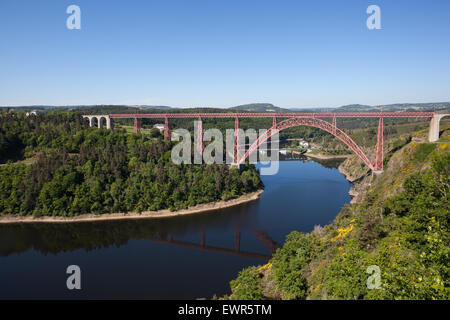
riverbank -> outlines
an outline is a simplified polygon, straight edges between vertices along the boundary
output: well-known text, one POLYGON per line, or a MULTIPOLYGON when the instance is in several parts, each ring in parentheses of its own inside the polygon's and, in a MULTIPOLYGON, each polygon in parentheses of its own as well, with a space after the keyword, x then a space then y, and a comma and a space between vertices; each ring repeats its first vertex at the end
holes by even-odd
POLYGON ((352 199, 350 203, 353 204, 362 201, 364 197, 365 191, 370 184, 372 179, 372 176, 369 170, 365 166, 361 166, 361 162, 356 155, 353 155, 340 164, 338 167, 339 172, 344 176, 346 180, 352 184, 352 188, 348 191, 352 199))
POLYGON ((140 213, 135 212, 103 214, 84 214, 72 217, 61 217, 45 216, 36 218, 31 216, 4 215, 0 215, 0 224, 17 223, 60 223, 83 222, 90 222, 114 220, 139 219, 165 218, 186 215, 202 213, 223 209, 235 206, 254 201, 259 199, 264 190, 263 189, 247 194, 235 199, 218 201, 213 203, 200 204, 189 208, 176 211, 171 211, 167 209, 155 211, 147 211, 140 213))
POLYGON ((319 154, 306 153, 302 154, 308 157, 322 160, 337 159, 346 159, 352 156, 351 154, 345 155, 328 155, 319 153, 319 154))

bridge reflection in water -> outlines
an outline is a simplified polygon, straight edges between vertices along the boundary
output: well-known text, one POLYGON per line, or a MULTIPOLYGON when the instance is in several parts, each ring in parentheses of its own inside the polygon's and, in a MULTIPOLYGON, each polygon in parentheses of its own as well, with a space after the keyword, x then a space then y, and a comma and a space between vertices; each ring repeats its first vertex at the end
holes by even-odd
POLYGON ((232 255, 241 256, 260 259, 265 260, 269 260, 275 252, 277 248, 282 247, 267 235, 264 231, 258 230, 253 230, 252 232, 258 240, 264 244, 270 251, 272 255, 266 255, 258 253, 249 252, 241 251, 240 248, 241 233, 240 230, 235 230, 235 250, 226 248, 210 246, 206 244, 206 236, 204 230, 200 234, 200 244, 189 242, 174 240, 172 235, 167 236, 166 238, 158 237, 149 237, 145 238, 145 240, 177 246, 191 248, 205 251, 209 251, 232 255))

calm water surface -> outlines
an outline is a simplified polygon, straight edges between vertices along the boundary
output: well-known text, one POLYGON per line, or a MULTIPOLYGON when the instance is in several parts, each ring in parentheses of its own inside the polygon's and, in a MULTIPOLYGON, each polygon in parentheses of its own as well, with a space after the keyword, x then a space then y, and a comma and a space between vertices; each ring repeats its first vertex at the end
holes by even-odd
POLYGON ((247 266, 264 264, 274 250, 283 243, 287 234, 294 230, 310 232, 316 224, 324 225, 331 222, 345 203, 351 201, 348 193, 350 185, 336 168, 328 168, 316 162, 295 160, 297 161, 281 161, 278 174, 271 176, 261 176, 266 188, 260 199, 251 203, 214 212, 167 219, 77 223, 63 224, 21 224, 0 226, 0 299, 19 298, 95 298, 189 299, 229 293, 229 281, 235 278, 240 270, 247 266), (66 267, 73 264, 81 266, 81 290, 68 290, 66 286, 66 267))

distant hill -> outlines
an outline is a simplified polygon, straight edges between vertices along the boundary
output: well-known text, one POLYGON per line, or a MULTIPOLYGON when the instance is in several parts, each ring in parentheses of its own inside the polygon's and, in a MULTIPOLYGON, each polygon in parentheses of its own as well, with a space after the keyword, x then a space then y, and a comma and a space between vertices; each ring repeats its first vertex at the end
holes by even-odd
POLYGON ((130 111, 145 110, 149 109, 154 110, 165 110, 172 109, 171 107, 167 106, 163 106, 143 105, 93 105, 89 106, 71 106, 67 108, 73 109, 94 110, 117 110, 122 109, 125 111, 130 111))
POLYGON ((382 106, 384 112, 426 111, 443 110, 450 110, 450 102, 438 102, 434 103, 404 103, 374 106, 357 104, 346 105, 335 108, 325 108, 321 107, 317 108, 312 107, 306 108, 284 108, 278 107, 270 103, 253 103, 236 106, 225 109, 217 108, 176 108, 168 106, 146 105, 104 105, 52 106, 42 105, 20 106, 11 107, 5 106, 0 106, 0 110, 10 108, 23 111, 37 110, 48 111, 52 110, 56 111, 63 110, 79 110, 83 112, 96 113, 117 113, 121 112, 126 113, 142 112, 146 110, 149 112, 158 112, 157 110, 180 112, 190 112, 196 110, 208 110, 208 112, 221 112, 220 110, 255 112, 379 112, 382 106))
POLYGON ((51 106, 33 105, 31 106, 16 106, 12 107, 4 106, 0 106, 0 111, 9 109, 19 111, 25 112, 33 110, 39 110, 44 112, 57 111, 77 110, 83 113, 95 114, 96 113, 100 114, 115 113, 141 113, 146 110, 150 110, 147 112, 153 112, 159 110, 166 112, 169 110, 175 110, 168 106, 161 106, 139 105, 82 105, 72 106, 68 105, 62 106, 51 106))
POLYGON ((31 106, 16 106, 12 107, 8 106, 0 106, 0 110, 6 110, 11 108, 12 109, 24 111, 39 110, 43 111, 46 110, 57 108, 59 107, 49 106, 33 105, 31 106))
POLYGON ((312 107, 307 107, 309 108, 289 108, 289 112, 328 112, 333 111, 336 109, 334 108, 326 108, 320 107, 316 108, 312 107))
POLYGON ((165 110, 172 109, 172 107, 168 106, 161 106, 145 105, 137 105, 132 107, 136 107, 140 109, 158 109, 165 110))
POLYGON ((440 102, 436 103, 408 103, 392 104, 386 105, 372 106, 356 104, 342 106, 335 109, 332 111, 339 112, 375 112, 380 111, 381 107, 384 112, 403 112, 408 111, 412 112, 417 111, 428 111, 441 110, 450 109, 450 102, 440 102))
POLYGON ((312 107, 308 108, 283 108, 275 106, 270 103, 259 103, 247 104, 229 108, 231 110, 258 112, 379 112, 381 108, 384 112, 429 111, 450 109, 450 102, 438 102, 436 103, 405 103, 371 106, 358 104, 346 105, 335 108, 325 108, 321 107, 317 108, 312 107))
POLYGON ((251 104, 246 104, 233 107, 229 108, 231 110, 243 111, 260 112, 292 112, 292 110, 278 107, 270 103, 253 103, 251 104))

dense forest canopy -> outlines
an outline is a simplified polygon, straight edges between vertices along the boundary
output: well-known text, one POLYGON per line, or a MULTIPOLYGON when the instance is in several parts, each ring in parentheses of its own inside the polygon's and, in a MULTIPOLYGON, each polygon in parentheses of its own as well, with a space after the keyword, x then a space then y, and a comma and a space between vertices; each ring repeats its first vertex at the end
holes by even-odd
POLYGON ((77 112, 59 113, 27 117, 23 114, 5 113, 0 116, 0 141, 1 161, 10 163, 0 166, 0 214, 72 216, 85 213, 107 213, 167 209, 176 210, 203 203, 233 198, 262 187, 258 174, 253 166, 246 167, 241 172, 226 165, 174 165, 170 155, 171 143, 148 135, 127 133, 123 130, 110 130, 90 128, 77 112), (32 159, 27 163, 12 163, 11 161, 25 158, 32 159))

